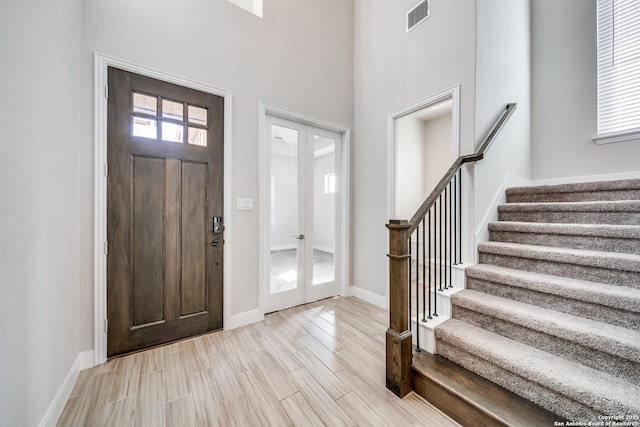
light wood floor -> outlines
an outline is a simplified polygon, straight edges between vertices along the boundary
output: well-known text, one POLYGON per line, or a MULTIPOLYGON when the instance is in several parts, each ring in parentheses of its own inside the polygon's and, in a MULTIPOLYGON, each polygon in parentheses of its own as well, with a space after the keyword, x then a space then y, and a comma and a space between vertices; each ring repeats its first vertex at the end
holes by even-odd
POLYGON ((409 426, 413 425, 445 427, 458 425, 413 392, 401 400, 385 388, 384 337, 388 316, 387 312, 355 298, 338 297, 267 315, 265 321, 230 331, 216 332, 112 360, 103 365, 82 371, 59 421, 58 426, 278 426, 409 426))

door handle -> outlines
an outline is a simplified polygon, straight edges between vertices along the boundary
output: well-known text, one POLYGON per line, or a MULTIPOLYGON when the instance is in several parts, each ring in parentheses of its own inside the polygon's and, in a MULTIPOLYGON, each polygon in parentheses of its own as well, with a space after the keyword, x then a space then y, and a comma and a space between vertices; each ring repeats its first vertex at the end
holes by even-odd
POLYGON ((292 236, 290 237, 294 237, 298 240, 304 240, 305 236, 302 234, 301 234, 297 236, 292 236))
POLYGON ((218 247, 222 245, 222 244, 221 240, 217 239, 207 244, 208 247, 218 247))

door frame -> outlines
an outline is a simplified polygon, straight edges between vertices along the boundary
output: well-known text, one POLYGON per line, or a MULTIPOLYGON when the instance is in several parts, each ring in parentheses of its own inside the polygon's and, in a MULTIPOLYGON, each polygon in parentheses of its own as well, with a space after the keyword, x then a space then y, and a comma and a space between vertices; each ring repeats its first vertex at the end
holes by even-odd
POLYGON ((340 261, 341 265, 339 280, 340 284, 340 294, 344 296, 350 295, 350 227, 350 153, 351 131, 348 127, 291 111, 275 105, 260 101, 259 108, 259 204, 261 208, 259 212, 259 308, 261 315, 265 314, 265 294, 270 275, 270 265, 265 255, 270 246, 269 223, 270 177, 268 173, 270 169, 271 153, 269 141, 269 134, 266 130, 266 116, 269 115, 338 133, 342 136, 341 158, 340 206, 340 232, 339 241, 335 244, 340 245, 341 253, 340 261))
MULTIPOLYGON (((452 120, 451 139, 451 145, 452 163, 460 154, 460 127, 461 101, 460 99, 461 89, 460 85, 456 85, 416 102, 388 115, 387 122, 387 193, 388 197, 387 202, 387 217, 390 219, 410 219, 408 218, 395 218, 396 183, 397 171, 396 165, 397 157, 397 128, 396 123, 398 119, 415 112, 448 100, 452 100, 451 115, 452 120)), ((463 190, 463 196, 466 206, 474 206, 471 199, 472 193, 469 189, 470 185, 466 185, 463 190)), ((462 220, 466 226, 470 226, 473 213, 472 209, 466 209, 462 220)), ((388 309, 389 301, 389 267, 387 262, 386 304, 388 309)))
MULTIPOLYGON (((225 244, 223 250, 223 271, 230 271, 231 265, 232 201, 231 197, 232 137, 231 127, 232 101, 232 92, 190 80, 95 52, 94 57, 94 281, 94 365, 103 364, 107 359, 107 280, 106 273, 107 259, 106 255, 107 229, 107 101, 108 67, 113 67, 182 86, 219 96, 224 98, 224 212, 226 231, 225 244)), ((231 304, 229 274, 223 274, 223 327, 229 324, 231 304)))
POLYGON ((436 105, 444 101, 451 100, 452 104, 451 116, 452 116, 451 152, 453 161, 459 156, 460 148, 460 86, 457 85, 406 107, 389 115, 388 120, 388 189, 387 214, 389 219, 400 219, 395 217, 396 178, 397 176, 396 163, 398 147, 396 121, 401 118, 410 114, 428 107, 436 105))

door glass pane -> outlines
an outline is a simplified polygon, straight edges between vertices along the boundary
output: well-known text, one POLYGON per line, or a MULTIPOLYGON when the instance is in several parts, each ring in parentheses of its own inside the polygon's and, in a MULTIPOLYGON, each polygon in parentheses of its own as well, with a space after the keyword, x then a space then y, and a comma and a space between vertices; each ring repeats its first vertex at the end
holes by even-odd
POLYGON ((164 122, 163 120, 162 125, 162 140, 167 141, 182 143, 183 141, 183 129, 184 129, 183 125, 169 122, 164 122))
POLYGON ((194 145, 207 146, 207 130, 198 128, 190 127, 188 129, 188 143, 194 145))
POLYGON ((189 104, 188 109, 188 122, 207 126, 207 109, 198 107, 189 104))
POLYGON ((296 237, 298 233, 298 178, 299 134, 297 130, 291 129, 276 125, 271 125, 271 199, 270 262, 270 294, 296 289, 298 285, 298 241, 296 237))
POLYGON ((135 92, 133 92, 133 113, 141 113, 155 116, 157 113, 157 99, 155 96, 151 96, 135 92))
POLYGON ((133 125, 132 132, 133 136, 143 137, 148 138, 157 139, 157 120, 133 116, 132 119, 133 125))
POLYGON ((313 285, 317 285, 335 281, 335 241, 336 231, 335 227, 336 191, 337 187, 335 161, 336 140, 318 135, 314 135, 313 142, 313 235, 313 285))
POLYGON ((176 120, 181 121, 183 120, 183 104, 181 103, 171 101, 164 99, 162 101, 162 117, 176 120))

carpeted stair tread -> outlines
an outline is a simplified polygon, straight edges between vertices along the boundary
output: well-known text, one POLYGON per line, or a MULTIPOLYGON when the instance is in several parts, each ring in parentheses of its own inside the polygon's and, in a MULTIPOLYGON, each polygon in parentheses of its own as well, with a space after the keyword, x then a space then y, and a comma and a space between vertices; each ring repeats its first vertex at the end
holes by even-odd
POLYGON ((637 313, 640 313, 640 289, 622 286, 604 284, 577 279, 567 278, 485 264, 477 264, 466 268, 467 277, 515 287, 524 288, 538 292, 551 294, 563 297, 616 308, 637 313))
POLYGON ((632 198, 636 198, 640 193, 640 179, 628 179, 624 180, 602 181, 593 182, 574 183, 521 187, 514 187, 506 190, 507 200, 524 200, 528 199, 532 201, 543 199, 569 200, 573 199, 606 200, 616 200, 632 198))
POLYGON ((626 179, 622 180, 600 181, 589 182, 546 185, 512 187, 506 190, 506 195, 521 194, 545 194, 557 192, 589 192, 613 190, 640 190, 640 179, 626 179))
MULTIPOLYGON (((606 413, 618 415, 623 414, 640 414, 640 387, 627 381, 540 350, 467 323, 451 319, 436 327, 436 338, 450 344, 511 372, 521 377, 526 378, 560 394, 565 395, 585 405, 606 413)), ((464 361, 456 361, 464 366, 464 361)))
POLYGON ((495 241, 537 245, 625 253, 640 255, 640 225, 585 224, 508 221, 503 221, 488 224, 490 241, 495 241))
POLYGON ((598 201, 576 202, 539 202, 527 203, 529 202, 503 204, 498 206, 498 212, 537 212, 541 211, 548 212, 617 212, 626 212, 635 213, 640 212, 640 200, 622 200, 620 201, 598 201))
POLYGON ((478 245, 478 252, 484 253, 537 260, 579 265, 590 267, 596 267, 606 269, 627 271, 636 273, 640 273, 640 255, 597 251, 543 246, 504 242, 486 242, 478 245))
POLYGON ((636 362, 640 362, 640 332, 596 321, 503 298, 468 289, 452 295, 452 304, 472 311, 477 312, 536 331, 567 340, 606 353, 636 362))
POLYGON ((558 223, 540 223, 509 221, 500 221, 488 224, 489 231, 495 231, 542 234, 574 235, 581 236, 587 236, 597 238, 615 238, 640 239, 640 225, 622 225, 600 224, 580 224, 558 223))

